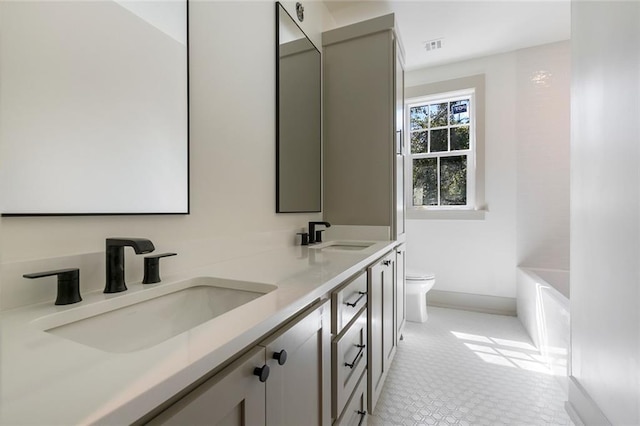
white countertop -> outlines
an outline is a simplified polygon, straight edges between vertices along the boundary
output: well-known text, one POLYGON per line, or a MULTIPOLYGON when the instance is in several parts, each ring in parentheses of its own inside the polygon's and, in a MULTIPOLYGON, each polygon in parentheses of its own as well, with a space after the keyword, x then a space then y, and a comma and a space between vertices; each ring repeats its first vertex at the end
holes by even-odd
POLYGON ((382 241, 358 251, 331 251, 299 246, 282 248, 214 264, 188 272, 164 277, 162 283, 153 285, 128 284, 129 291, 109 295, 98 292, 83 294, 83 301, 74 305, 54 306, 53 301, 4 312, 0 316, 0 425, 35 424, 39 425, 114 424, 128 424, 138 419, 248 346, 290 317, 384 254, 399 243, 392 241, 382 241), (171 286, 190 278, 205 276, 273 284, 277 289, 246 304, 149 348, 127 353, 106 352, 45 332, 37 325, 41 318, 61 312, 95 310, 99 312, 101 305, 116 298, 139 298, 142 293, 158 286, 171 286))

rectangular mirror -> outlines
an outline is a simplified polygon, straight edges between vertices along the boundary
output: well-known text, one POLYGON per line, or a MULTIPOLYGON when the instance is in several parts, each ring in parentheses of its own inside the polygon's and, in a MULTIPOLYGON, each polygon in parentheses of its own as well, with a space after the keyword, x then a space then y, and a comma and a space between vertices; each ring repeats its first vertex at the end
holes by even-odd
POLYGON ((187 0, 161 1, 98 0, 94 1, 0 1, 0 159, 0 211, 5 215, 141 214, 184 214, 189 213, 187 0))
POLYGON ((320 52, 304 33, 280 3, 276 3, 276 43, 277 49, 276 72, 277 79, 276 118, 277 173, 276 186, 276 209, 277 213, 317 212, 321 211, 321 65, 320 52))

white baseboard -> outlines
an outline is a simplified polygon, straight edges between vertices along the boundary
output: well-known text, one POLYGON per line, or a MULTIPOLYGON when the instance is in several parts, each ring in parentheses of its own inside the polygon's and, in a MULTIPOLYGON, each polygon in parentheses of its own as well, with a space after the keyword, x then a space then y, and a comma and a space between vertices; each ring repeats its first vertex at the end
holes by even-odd
POLYGON ((472 294, 466 293, 445 291, 433 289, 427 293, 427 304, 431 306, 466 310, 485 313, 512 316, 516 316, 516 299, 512 298, 472 294))
POLYGON ((575 425, 576 426, 586 426, 582 421, 570 402, 569 401, 565 401, 564 407, 566 412, 567 412, 571 420, 575 425))
POLYGON ((569 401, 565 404, 565 408, 571 419, 577 426, 591 425, 606 426, 611 426, 612 424, 603 413, 586 391, 574 377, 570 375, 569 380, 569 401))

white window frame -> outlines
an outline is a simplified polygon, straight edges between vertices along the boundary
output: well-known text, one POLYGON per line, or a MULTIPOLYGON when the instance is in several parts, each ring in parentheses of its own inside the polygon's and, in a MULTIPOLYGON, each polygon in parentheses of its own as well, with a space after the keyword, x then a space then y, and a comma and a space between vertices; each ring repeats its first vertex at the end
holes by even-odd
MULTIPOLYGON (((484 73, 448 80, 420 83, 405 87, 405 109, 404 126, 406 130, 405 159, 405 195, 406 215, 407 219, 448 220, 485 220, 485 214, 489 211, 485 198, 485 78, 484 73), (470 129, 470 147, 473 146, 473 158, 468 158, 467 171, 467 206, 413 206, 413 163, 414 155, 410 151, 410 107, 457 95, 462 95, 473 91, 470 119, 474 129, 470 129)), ((446 153, 456 156, 456 151, 446 153)))
MULTIPOLYGON (((408 208, 416 210, 475 210, 475 178, 476 172, 475 153, 476 142, 475 131, 476 127, 475 108, 476 101, 474 88, 467 89, 410 99, 406 102, 405 127, 408 131, 407 143, 408 153, 407 157, 409 162, 407 166, 410 187, 406 194, 406 200, 408 208), (470 109, 469 120, 469 149, 462 150, 422 153, 411 153, 411 139, 410 112, 411 108, 428 104, 447 103, 469 98, 470 109), (414 206, 413 201, 413 160, 427 158, 442 158, 467 155, 466 198, 466 205, 460 205, 414 206)), ((440 184, 440 167, 438 167, 438 188, 440 184)), ((458 127, 449 124, 443 128, 448 129, 458 127)), ((440 204, 440 193, 438 189, 438 200, 440 204)), ((447 116, 451 115, 448 109, 447 116)))

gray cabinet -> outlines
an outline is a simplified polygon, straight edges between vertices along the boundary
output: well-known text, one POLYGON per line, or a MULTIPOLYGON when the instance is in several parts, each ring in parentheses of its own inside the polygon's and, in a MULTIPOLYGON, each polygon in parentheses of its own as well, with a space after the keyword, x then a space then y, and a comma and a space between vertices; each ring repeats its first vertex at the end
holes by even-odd
POLYGON ((352 424, 354 419, 366 416, 367 409, 366 394, 361 388, 363 383, 366 389, 367 380, 368 344, 368 314, 367 310, 368 296, 368 286, 367 271, 362 271, 343 283, 332 292, 332 306, 333 312, 332 331, 335 336, 332 343, 332 415, 335 420, 334 425, 352 424))
POLYGON ((401 337, 406 320, 406 262, 405 264, 406 256, 406 244, 403 243, 396 247, 396 277, 395 281, 396 305, 396 337, 398 341, 401 337))
POLYGON ((332 333, 336 335, 340 334, 345 326, 350 323, 353 319, 367 303, 367 274, 364 270, 348 280, 332 293, 332 308, 333 312, 332 333))
POLYGON ((339 417, 343 411, 347 402, 351 397, 361 377, 366 374, 367 360, 367 341, 368 337, 367 328, 367 311, 365 307, 360 313, 353 323, 334 339, 332 346, 333 358, 333 414, 334 418, 339 417))
POLYGON ((405 234, 406 219, 405 198, 406 177, 405 172, 405 156, 409 150, 407 146, 408 141, 404 127, 404 114, 405 110, 404 101, 404 74, 402 54, 400 46, 396 42, 395 46, 395 88, 396 92, 395 99, 395 122, 396 148, 394 178, 394 186, 395 190, 394 194, 396 203, 395 216, 396 223, 395 234, 396 238, 405 234))
POLYGON ((265 404, 266 386, 254 373, 256 369, 265 365, 265 349, 261 347, 255 347, 223 370, 202 384, 150 421, 148 425, 174 425, 178 426, 189 425, 195 426, 202 425, 230 426, 235 425, 265 425, 265 404))
POLYGON ((369 316, 368 320, 369 328, 368 350, 369 366, 369 384, 368 389, 369 409, 373 413, 396 350, 397 337, 396 330, 395 259, 395 252, 390 252, 377 262, 369 267, 369 295, 368 306, 369 316))
POLYGON ((340 417, 335 422, 333 426, 367 426, 368 422, 367 399, 367 386, 366 373, 361 376, 349 401, 347 403, 340 417))
POLYGON ((331 409, 330 378, 331 365, 330 302, 326 300, 316 304, 297 316, 259 344, 218 373, 180 399, 148 423, 154 425, 246 425, 291 426, 306 425, 329 426, 331 422, 331 409), (265 367, 270 371, 264 383, 256 374, 256 369, 265 367))
POLYGON ((331 318, 330 304, 327 300, 314 306, 261 343, 266 349, 267 364, 270 369, 270 375, 266 383, 266 426, 289 426, 308 425, 327 426, 331 425, 331 334, 330 330, 331 318))
POLYGON ((282 324, 269 334, 259 340, 256 345, 227 363, 208 378, 203 378, 141 419, 135 424, 170 425, 248 425, 281 426, 315 425, 322 426, 366 424, 367 414, 373 411, 390 368, 404 321, 404 245, 401 244, 365 269, 355 274, 331 291, 331 300, 320 300, 282 324), (263 382, 256 374, 256 369, 267 368, 270 373, 263 382))
POLYGON ((394 31, 395 23, 394 15, 390 14, 323 33, 324 131, 324 201, 323 218, 333 224, 383 226, 389 227, 392 240, 404 233, 404 165, 401 152, 404 145, 403 122, 403 77, 401 48, 394 31))

